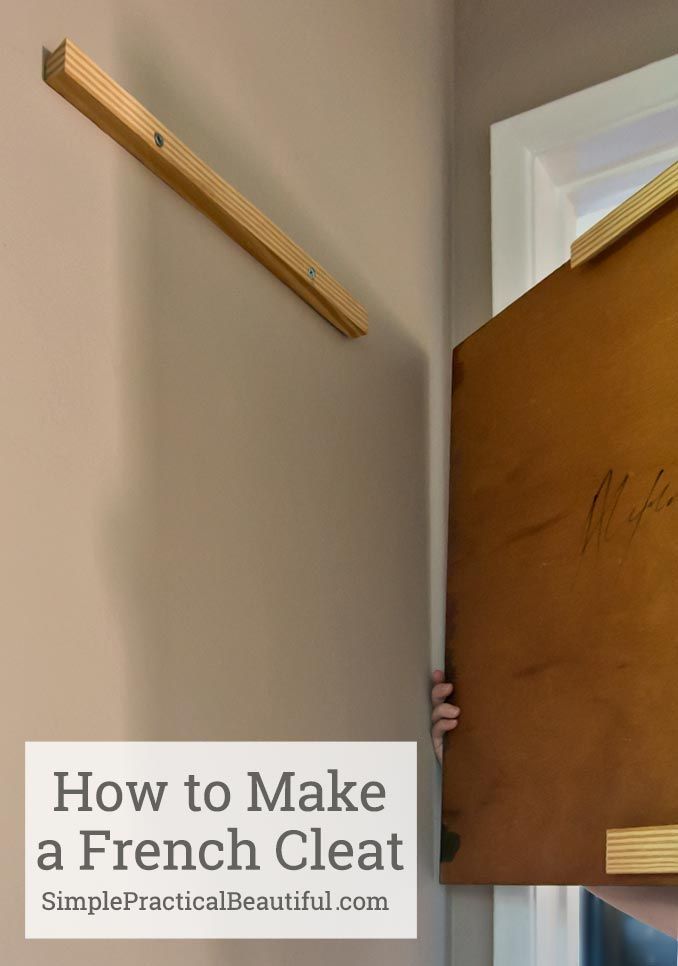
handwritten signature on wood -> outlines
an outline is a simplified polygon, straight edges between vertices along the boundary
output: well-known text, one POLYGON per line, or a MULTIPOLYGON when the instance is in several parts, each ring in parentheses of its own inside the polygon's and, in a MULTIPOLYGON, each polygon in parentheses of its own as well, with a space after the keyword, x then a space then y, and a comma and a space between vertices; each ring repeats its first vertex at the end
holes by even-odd
POLYGON ((606 473, 591 502, 586 521, 585 535, 581 550, 583 557, 592 545, 597 549, 623 531, 628 533, 628 546, 630 546, 645 519, 650 515, 663 513, 674 505, 676 495, 670 482, 666 478, 665 469, 659 469, 643 501, 635 504, 628 513, 622 509, 625 496, 629 492, 630 474, 626 473, 622 478, 615 482, 613 470, 609 469, 606 473))

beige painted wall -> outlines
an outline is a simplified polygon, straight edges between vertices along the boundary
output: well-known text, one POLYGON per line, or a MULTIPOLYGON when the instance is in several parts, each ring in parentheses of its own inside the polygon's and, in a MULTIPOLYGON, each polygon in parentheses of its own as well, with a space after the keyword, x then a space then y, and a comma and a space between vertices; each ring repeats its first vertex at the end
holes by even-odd
POLYGON ((448 350, 446 125, 450 101, 445 59, 449 26, 443 0, 103 0, 24 0, 4 6, 0 96, 0 262, 2 330, 0 521, 3 600, 0 629, 5 656, 2 680, 2 962, 17 964, 239 964, 442 964, 445 936, 444 891, 435 884, 433 770, 427 736, 430 649, 441 650, 448 350), (24 739, 420 739, 420 938, 417 942, 27 943, 22 940, 22 760, 24 739), (368 306, 372 331, 362 342, 347 341, 41 81, 41 46, 53 49, 67 33, 342 280, 368 306))
MULTIPOLYGON (((674 0, 547 0, 483 0, 454 0, 454 78, 453 91, 455 140, 452 199, 453 221, 453 320, 455 340, 460 341, 491 317, 490 178, 490 124, 678 52, 678 3, 674 0)), ((482 887, 454 890, 452 933, 455 966, 490 966, 492 959, 492 891, 482 887)))

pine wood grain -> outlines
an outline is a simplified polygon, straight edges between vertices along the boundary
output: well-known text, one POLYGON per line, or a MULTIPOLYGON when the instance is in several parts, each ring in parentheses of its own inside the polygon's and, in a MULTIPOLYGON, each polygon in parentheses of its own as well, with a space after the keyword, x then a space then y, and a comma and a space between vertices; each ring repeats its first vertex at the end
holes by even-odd
POLYGON ((615 829, 608 829, 606 841, 606 870, 608 874, 629 874, 678 873, 678 825, 615 829))
POLYGON ((364 335, 368 328, 366 310, 320 265, 250 202, 199 158, 137 100, 112 79, 67 37, 46 59, 44 70, 45 81, 183 197, 209 218, 342 333, 353 338, 364 335))

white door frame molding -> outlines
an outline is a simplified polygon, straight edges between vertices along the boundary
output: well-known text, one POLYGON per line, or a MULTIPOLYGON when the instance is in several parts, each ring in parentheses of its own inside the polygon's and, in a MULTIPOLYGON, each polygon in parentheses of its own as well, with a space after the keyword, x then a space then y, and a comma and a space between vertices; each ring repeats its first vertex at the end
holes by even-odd
POLYGON ((580 889, 576 887, 544 886, 503 886, 494 888, 493 931, 493 966, 580 966, 580 889))
POLYGON ((678 158, 678 54, 491 126, 493 310, 495 314, 569 258, 569 246, 576 236, 678 158))

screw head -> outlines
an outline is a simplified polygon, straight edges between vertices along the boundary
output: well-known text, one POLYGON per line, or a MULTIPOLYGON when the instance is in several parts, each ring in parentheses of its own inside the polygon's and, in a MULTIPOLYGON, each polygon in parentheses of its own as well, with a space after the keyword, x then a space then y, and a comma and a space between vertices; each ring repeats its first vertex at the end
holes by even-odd
POLYGON ((317 271, 315 267, 312 266, 308 268, 308 274, 309 278, 314 279, 315 279, 317 275, 317 271))
POLYGON ((155 132, 154 136, 154 140, 155 144, 159 147, 163 147, 164 143, 164 139, 163 135, 159 132, 155 132))

